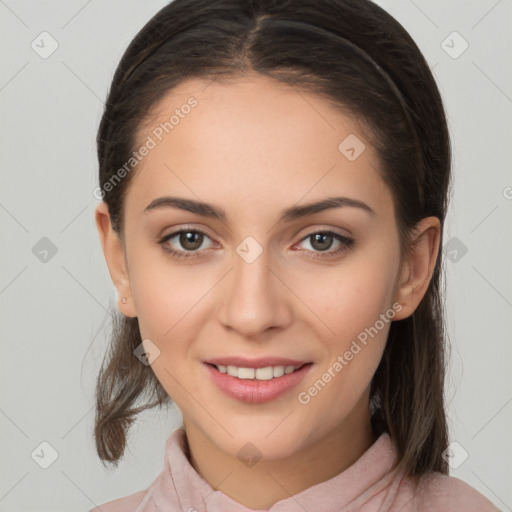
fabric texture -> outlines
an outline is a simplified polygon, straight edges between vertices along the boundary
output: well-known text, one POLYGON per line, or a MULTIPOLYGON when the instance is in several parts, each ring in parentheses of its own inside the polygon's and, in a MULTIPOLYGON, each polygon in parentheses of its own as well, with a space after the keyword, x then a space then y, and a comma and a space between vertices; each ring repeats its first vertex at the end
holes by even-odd
POLYGON ((388 433, 382 433, 369 449, 351 466, 339 474, 330 479, 315 485, 293 496, 279 501, 268 509, 253 509, 245 507, 220 491, 212 488, 196 471, 189 461, 186 454, 187 443, 185 430, 181 427, 171 434, 166 443, 163 470, 148 488, 125 497, 113 500, 94 508, 88 512, 262 512, 394 512, 499 512, 498 508, 479 492, 458 478, 434 472, 422 476, 418 484, 412 479, 399 473, 394 468, 398 458, 388 433))

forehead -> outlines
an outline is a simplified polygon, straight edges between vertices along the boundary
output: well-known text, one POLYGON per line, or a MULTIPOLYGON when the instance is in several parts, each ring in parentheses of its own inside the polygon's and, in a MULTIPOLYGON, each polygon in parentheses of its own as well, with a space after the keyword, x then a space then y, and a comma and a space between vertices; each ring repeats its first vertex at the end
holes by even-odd
POLYGON ((259 75, 250 75, 226 82, 193 79, 183 82, 167 94, 155 107, 152 115, 139 131, 137 148, 151 140, 151 148, 138 164, 126 197, 126 203, 140 212, 153 198, 167 194, 199 198, 229 206, 235 199, 246 204, 246 208, 261 208, 265 198, 271 203, 285 207, 298 203, 303 197, 306 202, 336 192, 346 196, 353 196, 385 209, 391 206, 389 192, 379 173, 379 162, 357 119, 343 113, 321 97, 259 75))

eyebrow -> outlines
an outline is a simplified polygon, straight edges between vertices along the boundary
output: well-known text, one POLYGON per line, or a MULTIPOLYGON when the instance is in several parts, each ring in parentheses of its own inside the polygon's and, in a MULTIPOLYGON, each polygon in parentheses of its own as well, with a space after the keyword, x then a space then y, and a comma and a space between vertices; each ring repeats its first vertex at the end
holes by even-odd
MULTIPOLYGON (((329 209, 343 207, 349 207, 358 208, 366 212, 371 215, 375 215, 375 211, 368 205, 362 201, 351 198, 339 196, 340 197, 329 197, 317 202, 313 202, 302 206, 293 206, 282 211, 279 222, 288 222, 320 212, 329 209)), ((171 207, 180 209, 211 218, 222 220, 226 220, 226 214, 223 209, 208 203, 185 198, 170 196, 165 196, 154 199, 144 210, 143 213, 158 209, 171 207)))

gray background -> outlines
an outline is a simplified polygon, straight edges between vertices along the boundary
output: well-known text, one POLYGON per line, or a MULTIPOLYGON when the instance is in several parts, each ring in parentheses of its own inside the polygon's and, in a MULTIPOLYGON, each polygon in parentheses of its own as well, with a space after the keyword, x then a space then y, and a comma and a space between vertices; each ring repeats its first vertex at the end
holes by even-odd
MULTIPOLYGON (((0 0, 0 63, 1 156, 0 217, 2 238, 0 248, 1 381, 0 408, 0 512, 81 511, 147 487, 162 469, 165 440, 181 421, 179 410, 144 413, 132 430, 126 455, 116 471, 106 472, 96 455, 92 437, 95 377, 105 350, 109 324, 106 313, 109 302, 115 303, 116 295, 107 270, 94 221, 96 174, 95 138, 104 99, 115 68, 127 44, 165 1, 26 1, 0 0), (47 31, 59 47, 45 59, 31 47, 32 41, 40 53, 51 49, 52 40, 42 32, 47 31), (59 456, 46 470, 39 465, 51 462, 52 449, 59 456)), ((512 450, 509 437, 512 423, 511 335, 512 303, 512 229, 512 183, 511 162, 512 76, 509 57, 512 53, 512 1, 385 0, 378 2, 404 25, 423 51, 437 79, 446 104, 454 146, 454 191, 445 230, 449 333, 452 346, 447 389, 448 411, 453 445, 451 474, 471 484, 503 510, 512 510, 512 450)))

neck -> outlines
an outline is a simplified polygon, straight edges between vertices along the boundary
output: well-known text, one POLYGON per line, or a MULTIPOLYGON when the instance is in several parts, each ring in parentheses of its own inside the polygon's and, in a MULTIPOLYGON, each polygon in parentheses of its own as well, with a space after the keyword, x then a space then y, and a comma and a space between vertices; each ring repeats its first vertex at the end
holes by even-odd
POLYGON ((219 490, 232 499, 246 507, 254 509, 267 509, 277 502, 290 497, 306 489, 336 476, 356 462, 361 456, 376 440, 371 427, 367 396, 351 412, 351 417, 319 439, 309 444, 305 443, 302 448, 284 459, 270 460, 261 459, 254 465, 247 467, 234 455, 221 450, 207 435, 194 424, 186 424, 187 442, 187 456, 192 466, 213 489, 219 490))

